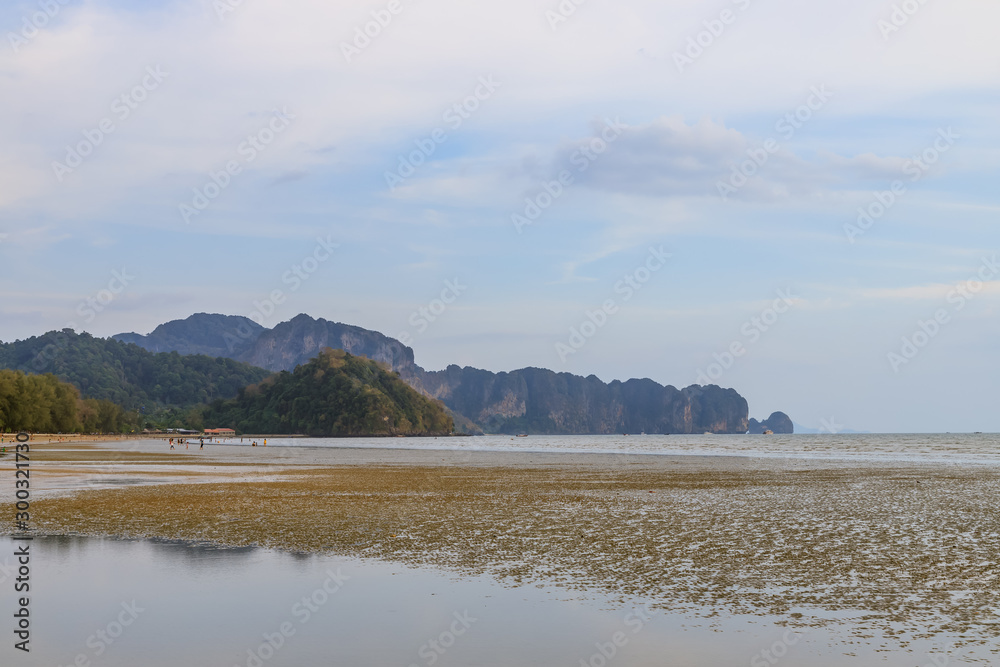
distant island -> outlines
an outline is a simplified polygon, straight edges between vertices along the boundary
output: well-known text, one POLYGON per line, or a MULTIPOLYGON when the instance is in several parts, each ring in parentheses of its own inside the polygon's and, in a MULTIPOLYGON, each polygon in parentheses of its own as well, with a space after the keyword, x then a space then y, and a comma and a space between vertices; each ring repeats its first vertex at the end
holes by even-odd
POLYGON ((774 412, 766 419, 759 422, 755 419, 750 419, 748 429, 748 434, 762 434, 769 431, 774 434, 790 434, 794 433, 794 425, 791 419, 784 412, 774 412))
MULTIPOLYGON (((749 405, 737 391, 713 385, 677 388, 647 379, 605 382, 593 375, 586 377, 539 368, 524 368, 503 373, 453 365, 439 371, 427 371, 415 363, 413 349, 377 331, 300 315, 269 330, 244 317, 202 313, 160 325, 149 334, 122 333, 105 340, 67 329, 0 345, 0 367, 35 374, 48 374, 75 387, 81 400, 104 401, 103 415, 116 405, 117 417, 105 419, 101 430, 122 431, 165 428, 238 427, 236 421, 257 432, 290 433, 274 414, 285 416, 292 405, 310 404, 313 415, 294 413, 301 433, 408 433, 406 422, 418 431, 439 432, 442 423, 438 415, 425 424, 397 404, 385 415, 397 425, 387 431, 355 413, 331 430, 319 422, 320 404, 312 399, 322 391, 338 392, 341 386, 306 386, 297 368, 317 369, 310 365, 328 349, 343 351, 343 379, 359 380, 361 357, 381 365, 381 370, 422 398, 438 402, 458 433, 608 434, 625 433, 674 434, 740 434, 757 429, 791 433, 791 420, 777 412, 763 422, 749 419, 749 405), (279 390, 305 390, 310 399, 294 404, 269 394, 279 390), (368 423, 368 431, 357 430, 357 423, 368 423), (253 390, 268 393, 266 397, 249 395, 253 390), (254 416, 257 409, 275 410, 254 416)), ((412 408, 412 395, 403 401, 412 408)))

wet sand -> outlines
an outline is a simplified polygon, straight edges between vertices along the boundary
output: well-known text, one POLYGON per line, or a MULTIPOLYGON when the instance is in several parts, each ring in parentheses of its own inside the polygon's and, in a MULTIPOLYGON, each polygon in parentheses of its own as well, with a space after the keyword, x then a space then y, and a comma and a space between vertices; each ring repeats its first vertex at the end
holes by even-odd
POLYGON ((42 534, 172 538, 237 546, 252 545, 434 566, 519 583, 534 582, 617 596, 624 602, 648 601, 652 607, 709 616, 719 612, 773 616, 792 627, 839 626, 858 642, 898 649, 917 639, 945 639, 957 646, 992 647, 1000 627, 1000 527, 996 507, 1000 470, 996 467, 720 457, 241 447, 212 446, 168 451, 165 442, 106 442, 97 444, 33 443, 33 526, 42 534))

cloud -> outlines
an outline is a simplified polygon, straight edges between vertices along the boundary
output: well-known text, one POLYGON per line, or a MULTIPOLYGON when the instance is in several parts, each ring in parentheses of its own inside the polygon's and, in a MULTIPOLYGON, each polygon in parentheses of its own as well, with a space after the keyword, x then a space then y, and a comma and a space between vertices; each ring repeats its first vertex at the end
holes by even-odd
POLYGON ((706 117, 692 124, 677 115, 661 117, 644 124, 626 125, 619 136, 606 142, 608 122, 595 122, 591 136, 565 142, 554 151, 547 178, 553 178, 562 170, 568 170, 579 184, 602 191, 656 197, 687 196, 720 196, 720 183, 732 186, 726 198, 766 201, 805 197, 857 186, 867 187, 867 183, 883 184, 888 180, 901 177, 906 158, 901 156, 878 156, 871 152, 848 157, 824 151, 806 159, 782 147, 782 142, 774 137, 755 139, 706 117))
POLYGON ((595 123, 593 135, 567 143, 558 149, 553 160, 557 170, 568 169, 583 185, 604 190, 653 195, 704 194, 710 190, 710 184, 726 169, 726 164, 745 149, 747 142, 738 131, 727 128, 708 119, 689 126, 680 116, 663 117, 642 125, 625 126, 620 136, 608 142, 601 136, 607 125, 595 123))

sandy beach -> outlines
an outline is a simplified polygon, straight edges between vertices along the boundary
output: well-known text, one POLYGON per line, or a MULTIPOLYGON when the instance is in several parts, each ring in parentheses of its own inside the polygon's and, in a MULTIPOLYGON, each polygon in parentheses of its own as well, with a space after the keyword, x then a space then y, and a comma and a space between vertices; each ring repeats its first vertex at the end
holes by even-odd
POLYGON ((650 602, 651 607, 709 616, 718 612, 777 616, 791 627, 843 626, 856 638, 897 650, 914 640, 946 636, 957 645, 990 646, 1000 628, 1000 535, 995 499, 1000 486, 998 467, 695 456, 663 456, 209 446, 171 451, 164 441, 43 442, 32 442, 33 525, 38 534, 163 538, 372 558, 496 577, 504 582, 549 584, 650 602))

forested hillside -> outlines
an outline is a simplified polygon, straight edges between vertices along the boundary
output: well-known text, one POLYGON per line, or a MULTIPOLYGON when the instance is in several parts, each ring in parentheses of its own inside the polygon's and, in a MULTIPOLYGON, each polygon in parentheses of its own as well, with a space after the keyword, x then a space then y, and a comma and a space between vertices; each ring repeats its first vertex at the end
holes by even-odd
POLYGON ((269 371, 224 358, 199 355, 183 356, 175 352, 154 354, 138 346, 111 339, 96 338, 87 333, 79 334, 67 329, 11 343, 0 344, 0 368, 16 369, 30 373, 50 373, 76 386, 84 397, 111 401, 128 410, 169 406, 182 408, 234 396, 241 387, 260 381, 269 375, 269 371))
POLYGON ((454 423, 440 404, 416 392, 393 373, 375 362, 337 350, 324 350, 313 360, 290 371, 284 371, 241 391, 236 399, 214 402, 204 413, 204 422, 237 429, 242 432, 325 436, 405 435, 443 435, 452 433, 454 423))

